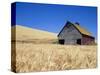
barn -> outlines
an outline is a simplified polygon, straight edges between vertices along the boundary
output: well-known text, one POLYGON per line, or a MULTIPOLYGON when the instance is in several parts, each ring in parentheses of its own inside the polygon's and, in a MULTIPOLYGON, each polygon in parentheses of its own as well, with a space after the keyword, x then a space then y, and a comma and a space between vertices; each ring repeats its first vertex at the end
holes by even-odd
POLYGON ((59 44, 63 44, 72 45, 89 45, 94 44, 95 40, 95 39, 91 34, 91 33, 86 30, 87 29, 82 28, 80 24, 77 22, 78 23, 73 23, 69 21, 68 21, 59 33, 58 36, 58 38, 59 44))

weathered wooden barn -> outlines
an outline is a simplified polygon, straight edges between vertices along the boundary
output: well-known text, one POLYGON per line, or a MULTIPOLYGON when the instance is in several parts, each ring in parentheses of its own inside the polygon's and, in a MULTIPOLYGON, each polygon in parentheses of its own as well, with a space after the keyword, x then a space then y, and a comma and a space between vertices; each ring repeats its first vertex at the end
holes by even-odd
POLYGON ((91 35, 91 33, 86 30, 85 29, 81 27, 79 23, 72 23, 68 21, 62 29, 58 35, 58 39, 60 44, 74 45, 90 45, 94 43, 95 42, 95 38, 91 35))

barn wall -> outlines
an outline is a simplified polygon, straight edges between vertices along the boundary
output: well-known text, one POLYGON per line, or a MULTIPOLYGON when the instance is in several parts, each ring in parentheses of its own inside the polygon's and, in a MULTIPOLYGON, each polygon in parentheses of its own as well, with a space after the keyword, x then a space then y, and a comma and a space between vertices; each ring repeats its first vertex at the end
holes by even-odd
POLYGON ((77 40, 77 39, 81 39, 82 37, 82 36, 78 31, 73 25, 67 25, 62 31, 59 36, 58 39, 65 39, 65 44, 76 44, 77 40))
POLYGON ((95 40, 92 38, 88 36, 83 36, 82 39, 82 43, 81 41, 82 45, 90 45, 95 43, 95 40))

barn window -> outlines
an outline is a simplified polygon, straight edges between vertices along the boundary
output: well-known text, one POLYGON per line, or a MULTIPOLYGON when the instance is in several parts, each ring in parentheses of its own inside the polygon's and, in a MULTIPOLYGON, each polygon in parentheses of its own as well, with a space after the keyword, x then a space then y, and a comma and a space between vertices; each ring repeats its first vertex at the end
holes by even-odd
POLYGON ((77 39, 77 44, 81 45, 81 39, 77 39))
POLYGON ((64 44, 65 40, 64 39, 60 39, 59 42, 59 44, 64 44))

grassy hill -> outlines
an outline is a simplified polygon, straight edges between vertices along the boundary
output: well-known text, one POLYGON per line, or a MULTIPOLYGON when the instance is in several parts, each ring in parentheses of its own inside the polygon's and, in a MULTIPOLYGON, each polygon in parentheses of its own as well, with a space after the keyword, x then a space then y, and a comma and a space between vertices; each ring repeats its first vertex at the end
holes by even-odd
POLYGON ((57 42, 57 34, 45 31, 36 29, 30 28, 23 26, 18 25, 14 26, 10 29, 12 29, 12 40, 15 40, 15 38, 18 43, 18 41, 21 42, 29 42, 33 43, 31 42, 35 43, 39 42, 37 43, 43 43, 43 42, 47 43, 48 41, 48 43, 53 42, 55 42, 55 39, 57 42), (15 35, 15 33, 16 33, 16 34, 15 35))

